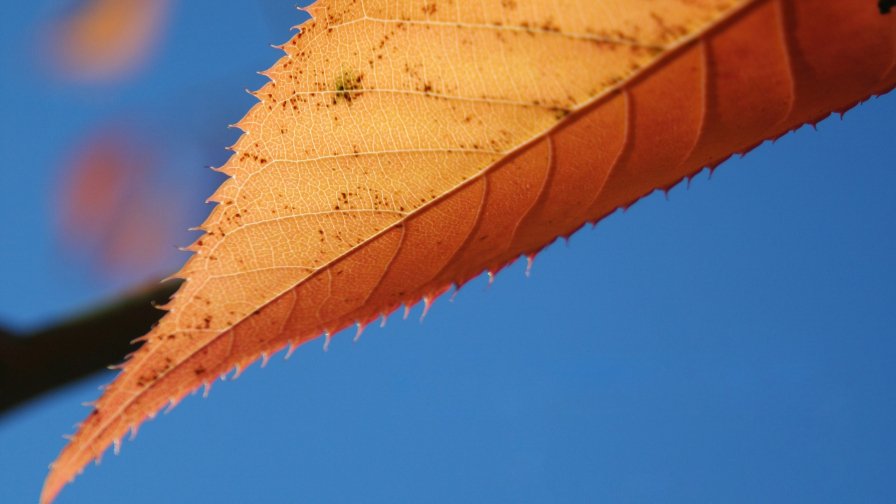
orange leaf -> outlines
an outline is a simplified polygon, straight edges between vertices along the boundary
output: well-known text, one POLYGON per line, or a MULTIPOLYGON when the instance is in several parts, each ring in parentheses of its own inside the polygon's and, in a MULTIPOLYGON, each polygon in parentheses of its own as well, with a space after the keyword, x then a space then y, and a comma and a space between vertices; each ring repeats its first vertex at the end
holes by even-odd
POLYGON ((170 0, 88 0, 81 8, 52 27, 48 49, 56 65, 70 77, 87 80, 102 80, 122 76, 140 67, 155 45, 167 15, 170 0))
POLYGON ((166 314, 105 393, 53 467, 44 488, 43 502, 48 502, 82 467, 157 410, 233 369, 242 369, 258 358, 357 323, 361 326, 404 305, 431 299, 487 270, 493 273, 523 254, 530 254, 658 188, 666 188, 732 155, 892 87, 896 81, 896 17, 880 15, 874 5, 847 0, 665 0, 642 4, 625 1, 518 2, 503 0, 467 2, 321 0, 309 10, 315 19, 283 47, 287 54, 266 73, 272 80, 256 93, 260 101, 239 124, 245 132, 222 171, 230 176, 211 199, 219 203, 203 226, 206 234, 191 247, 196 252, 178 275, 186 279, 166 314))
POLYGON ((91 134, 80 144, 61 175, 59 196, 54 200, 56 204, 57 226, 69 256, 73 255, 82 262, 92 263, 96 272, 107 275, 127 273, 131 276, 146 276, 157 275, 175 242, 176 218, 181 212, 174 198, 153 188, 155 154, 134 130, 120 123, 104 126, 91 134))

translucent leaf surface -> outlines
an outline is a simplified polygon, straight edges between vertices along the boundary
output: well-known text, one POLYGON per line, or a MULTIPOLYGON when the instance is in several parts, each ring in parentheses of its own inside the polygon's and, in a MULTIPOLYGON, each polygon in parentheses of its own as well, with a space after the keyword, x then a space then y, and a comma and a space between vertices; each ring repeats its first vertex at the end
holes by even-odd
POLYGON ((283 48, 287 54, 266 73, 272 81, 256 92, 260 101, 238 125, 245 131, 223 171, 230 177, 211 198, 218 204, 202 227, 205 233, 191 248, 195 253, 178 275, 187 281, 169 305, 169 311, 105 393, 53 467, 42 497, 48 503, 78 471, 147 417, 224 374, 284 348, 358 324, 359 328, 396 308, 433 298, 485 271, 495 272, 522 255, 533 255, 549 243, 636 201, 656 189, 665 189, 729 156, 889 89, 896 83, 896 17, 879 15, 876 6, 853 1, 711 0, 514 2, 506 0, 467 2, 321 0, 309 9, 313 17, 283 48))

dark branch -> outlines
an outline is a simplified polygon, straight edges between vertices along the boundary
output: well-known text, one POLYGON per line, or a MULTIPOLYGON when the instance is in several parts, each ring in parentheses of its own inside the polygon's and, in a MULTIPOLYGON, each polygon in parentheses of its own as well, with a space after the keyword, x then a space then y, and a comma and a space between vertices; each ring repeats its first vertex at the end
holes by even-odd
POLYGON ((51 390, 87 376, 110 365, 121 362, 126 355, 138 347, 130 342, 145 334, 164 312, 153 305, 165 303, 179 286, 179 282, 167 282, 161 285, 139 292, 116 303, 72 320, 28 334, 16 334, 0 329, 0 416, 29 400, 51 390))

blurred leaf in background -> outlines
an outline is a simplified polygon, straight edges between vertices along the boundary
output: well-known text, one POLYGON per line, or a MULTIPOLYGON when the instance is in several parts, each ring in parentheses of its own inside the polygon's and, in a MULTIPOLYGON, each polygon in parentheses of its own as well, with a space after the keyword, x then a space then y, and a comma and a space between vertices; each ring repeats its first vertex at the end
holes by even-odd
POLYGON ((89 81, 101 81, 128 77, 144 66, 155 51, 167 25, 171 0, 82 0, 68 7, 67 11, 46 22, 41 34, 45 56, 56 71, 66 79, 89 81))
POLYGON ((182 191, 170 189, 171 181, 160 176, 169 172, 161 170, 154 146, 163 142, 152 142, 132 125, 106 124, 84 138, 64 167, 59 182, 56 213, 63 255, 69 262, 88 265, 99 277, 128 275, 138 281, 157 279, 167 274, 167 270, 176 259, 172 244, 176 243, 184 223, 188 203, 175 197, 182 191))

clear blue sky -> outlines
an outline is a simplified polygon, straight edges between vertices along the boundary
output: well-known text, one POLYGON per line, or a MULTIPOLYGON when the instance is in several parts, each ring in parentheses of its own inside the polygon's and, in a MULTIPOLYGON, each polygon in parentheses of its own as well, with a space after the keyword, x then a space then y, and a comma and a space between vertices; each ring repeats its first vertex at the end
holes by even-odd
MULTIPOLYGON (((673 190, 667 199, 657 194, 543 252, 526 279, 522 262, 502 273, 490 288, 483 277, 464 288, 453 302, 441 298, 421 325, 418 306, 408 321, 393 316, 385 329, 370 328, 358 343, 341 334, 324 354, 317 342, 301 349, 288 362, 275 357, 264 371, 252 366, 236 381, 216 384, 208 399, 189 398, 172 412, 142 426, 139 437, 63 490, 59 503, 332 502, 891 502, 896 489, 896 236, 896 165, 892 152, 896 97, 891 95, 777 141, 673 190)), ((221 163, 235 132, 224 129, 253 102, 241 90, 262 82, 253 72, 268 67, 278 55, 266 46, 287 39, 287 28, 301 18, 286 3, 180 2, 158 57, 139 79, 114 88, 69 88, 50 80, 33 61, 33 28, 55 1, 11 4, 0 19, 3 172, 0 319, 19 327, 39 325, 112 294, 129 279, 95 278, 60 250, 51 237, 52 198, 59 160, 90 124, 126 113, 171 136, 195 134, 183 128, 204 128, 201 141, 184 142, 177 167, 200 201, 211 189, 205 165, 221 163), (196 124, 170 118, 185 88, 206 96, 205 108, 187 114, 196 124)), ((86 410, 79 403, 95 399, 111 372, 59 391, 0 420, 0 503, 35 502, 47 467, 86 410)))

